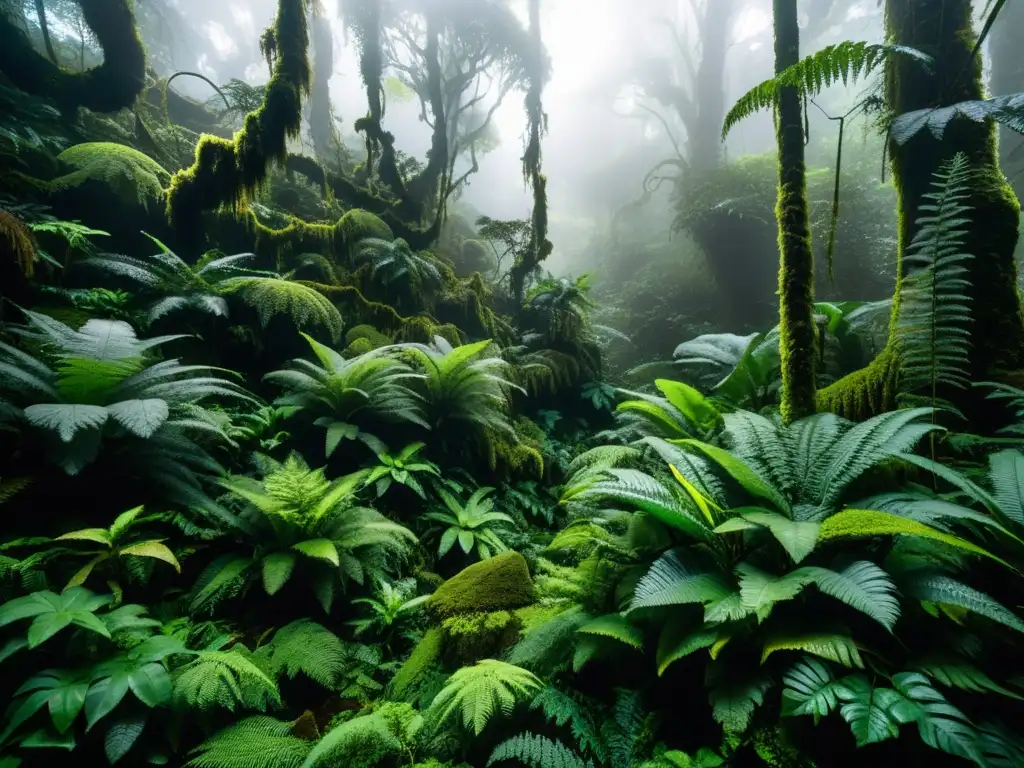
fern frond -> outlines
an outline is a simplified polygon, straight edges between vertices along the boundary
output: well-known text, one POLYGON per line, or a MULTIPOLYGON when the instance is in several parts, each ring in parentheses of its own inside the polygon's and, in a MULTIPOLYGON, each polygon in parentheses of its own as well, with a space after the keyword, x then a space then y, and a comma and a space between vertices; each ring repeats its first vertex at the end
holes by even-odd
POLYGON ((179 704, 200 711, 209 711, 216 708, 224 708, 233 712, 240 703, 245 708, 264 709, 269 702, 279 702, 277 686, 266 674, 239 650, 238 645, 232 651, 201 651, 194 660, 180 669, 175 680, 174 697, 179 704))
POLYGON ((307 285, 301 283, 278 278, 258 277, 240 277, 226 280, 221 284, 224 294, 236 294, 244 301, 255 308, 264 328, 276 314, 288 315, 298 330, 310 326, 318 326, 329 332, 332 340, 336 341, 342 336, 343 320, 337 309, 328 298, 307 285))
POLYGON ((345 666, 345 654, 341 640, 333 633, 315 622, 303 619, 284 626, 276 632, 271 643, 268 658, 272 670, 277 674, 285 674, 291 679, 301 672, 311 679, 330 689, 334 686, 345 666))
POLYGON ((965 252, 968 216, 972 209, 967 201, 970 197, 971 171, 966 155, 959 153, 934 174, 933 191, 926 194, 917 219, 918 230, 904 257, 904 268, 908 273, 901 283, 896 338, 900 364, 901 386, 904 396, 924 395, 933 407, 940 405, 939 392, 948 387, 964 389, 970 385, 969 361, 971 316, 967 264, 974 256, 965 252))
POLYGON ((593 761, 585 761, 574 752, 559 741, 527 732, 515 736, 499 744, 493 751, 486 766, 508 760, 515 760, 530 768, 593 768, 593 761))
POLYGON ((463 725, 478 736, 494 715, 499 710, 505 717, 510 716, 516 704, 521 700, 531 695, 541 687, 541 681, 533 673, 505 662, 491 659, 484 659, 473 666, 460 669, 450 677, 446 686, 435 698, 430 707, 430 713, 439 726, 456 714, 460 714, 463 725))
POLYGON ((220 731, 197 747, 192 758, 187 764, 191 768, 299 768, 312 748, 312 743, 294 735, 292 723, 282 722, 268 716, 254 716, 241 721, 220 731))
POLYGON ((795 87, 802 98, 813 98, 824 88, 841 81, 845 86, 871 74, 892 55, 905 55, 917 60, 923 65, 929 64, 933 59, 920 51, 906 46, 847 41, 824 48, 789 67, 771 79, 763 82, 746 93, 735 103, 726 116, 722 131, 723 141, 737 123, 761 110, 775 108, 781 89, 795 87))

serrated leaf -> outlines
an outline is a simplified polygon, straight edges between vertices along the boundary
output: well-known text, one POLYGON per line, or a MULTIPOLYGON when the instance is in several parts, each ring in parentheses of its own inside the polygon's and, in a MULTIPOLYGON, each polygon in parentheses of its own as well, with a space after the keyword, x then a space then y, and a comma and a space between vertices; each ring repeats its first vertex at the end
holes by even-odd
POLYGON ((104 741, 104 746, 106 757, 111 765, 115 764, 129 752, 142 734, 146 723, 146 713, 139 713, 131 717, 120 720, 113 724, 107 732, 104 741))
POLYGON ((48 403, 27 406, 23 412, 31 425, 56 431, 63 442, 70 443, 78 432, 98 429, 107 421, 109 413, 105 407, 93 405, 48 403))
POLYGON ((819 523, 794 521, 775 513, 751 511, 742 514, 744 520, 767 528, 795 562, 799 563, 811 553, 815 547, 818 537, 820 527, 819 523))
POLYGON ((106 407, 107 412, 116 422, 135 435, 142 438, 150 438, 167 421, 170 412, 167 402, 161 399, 137 399, 118 402, 106 407))
POLYGON ((764 644, 761 660, 763 664, 773 652, 786 650, 800 650, 849 667, 864 667, 859 651, 854 641, 848 635, 822 632, 790 635, 777 635, 770 638, 764 644))
POLYGON ((642 649, 644 637, 642 631, 630 623, 624 615, 615 613, 595 618, 577 629, 578 633, 597 635, 614 639, 625 644, 637 649, 642 649))

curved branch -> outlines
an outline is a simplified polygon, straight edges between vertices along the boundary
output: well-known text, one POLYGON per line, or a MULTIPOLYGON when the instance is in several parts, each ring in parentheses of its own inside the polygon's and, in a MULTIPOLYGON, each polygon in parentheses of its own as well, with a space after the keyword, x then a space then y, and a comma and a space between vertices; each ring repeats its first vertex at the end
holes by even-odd
POLYGON ((162 90, 162 105, 166 124, 170 127, 172 126, 168 109, 168 92, 171 82, 176 78, 180 76, 191 76, 203 80, 213 88, 222 98, 226 106, 227 110, 231 110, 232 107, 227 97, 215 83, 202 74, 190 71, 178 71, 174 73, 164 82, 162 90))

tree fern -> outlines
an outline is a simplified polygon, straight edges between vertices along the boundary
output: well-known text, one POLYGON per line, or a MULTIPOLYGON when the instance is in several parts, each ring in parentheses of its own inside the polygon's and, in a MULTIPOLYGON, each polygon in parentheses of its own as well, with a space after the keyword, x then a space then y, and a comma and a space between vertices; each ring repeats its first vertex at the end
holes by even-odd
POLYGON ((268 716, 255 716, 243 720, 218 732, 197 747, 187 765, 193 768, 300 768, 313 746, 311 742, 294 736, 293 723, 282 722, 268 716))
POLYGON ((533 673, 505 662, 485 658, 473 666, 460 669, 450 677, 446 686, 436 696, 430 707, 429 714, 438 725, 443 724, 454 716, 458 716, 465 728, 479 735, 493 716, 499 711, 506 717, 510 716, 517 702, 532 695, 541 687, 541 682, 533 673))
POLYGON ((492 752, 488 761, 488 766, 504 761, 516 761, 530 768, 594 768, 593 762, 589 760, 585 761, 574 752, 559 741, 527 732, 515 736, 499 744, 492 752))
POLYGON ((773 108, 783 88, 795 87, 802 98, 811 98, 817 95, 822 89, 840 81, 844 84, 853 84, 857 79, 870 75, 892 55, 910 56, 926 66, 932 59, 920 51, 905 46, 845 41, 837 44, 828 46, 788 68, 769 80, 763 82, 746 93, 731 108, 725 118, 722 134, 723 140, 737 123, 761 110, 773 108))
POLYGON ((967 201, 970 195, 971 174, 968 159, 963 153, 959 153, 936 172, 933 191, 922 196, 930 202, 922 204, 917 221, 918 230, 904 257, 903 269, 907 272, 900 285, 896 338, 900 364, 901 387, 905 396, 923 395, 934 408, 941 403, 940 392, 947 387, 966 388, 970 385, 969 361, 971 316, 966 263, 974 257, 964 251, 971 208, 967 201))

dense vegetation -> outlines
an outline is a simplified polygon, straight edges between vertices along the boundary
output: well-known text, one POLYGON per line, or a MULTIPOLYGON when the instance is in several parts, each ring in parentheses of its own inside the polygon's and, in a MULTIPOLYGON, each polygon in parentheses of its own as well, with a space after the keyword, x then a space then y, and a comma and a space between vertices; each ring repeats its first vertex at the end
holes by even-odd
MULTIPOLYGON (((668 178, 678 240, 654 254, 636 232, 646 226, 641 204, 622 206, 593 276, 553 276, 542 147, 549 66, 537 0, 521 18, 503 1, 342 0, 338 5, 365 89, 365 112, 345 135, 327 88, 335 47, 327 11, 318 0, 281 0, 258 45, 269 78, 263 86, 232 78, 204 105, 174 90, 173 55, 190 24, 178 5, 138 0, 0 0, 0 510, 0 686, 10 702, 0 725, 0 768, 76 763, 210 768, 506 768, 920 765, 1024 766, 1024 613, 1024 328, 1015 263, 1021 212, 996 135, 1024 133, 1024 92, 985 92, 980 53, 989 38, 997 81, 1024 90, 1024 71, 1006 73, 1020 0, 885 0, 887 39, 802 50, 797 0, 773 0, 775 73, 728 108, 718 96, 734 0, 692 3, 703 47, 688 85, 648 70, 640 87, 685 126, 688 142, 643 179, 645 197, 668 178), (496 140, 486 106, 518 93, 527 116, 522 169, 533 210, 519 221, 476 215, 460 196, 496 140), (837 160, 806 140, 807 110, 831 85, 865 80, 872 88, 842 120, 866 114, 893 171, 886 186, 869 179, 873 143, 842 148, 837 160), (406 155, 384 125, 388 97, 417 100, 432 137, 425 160, 406 155), (774 112, 778 154, 725 160, 720 139, 762 109, 774 112), (723 304, 712 308, 672 276, 673 249, 696 248, 723 304)), ((814 0, 810 13, 830 19, 845 3, 814 0)))

